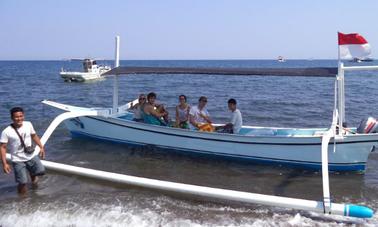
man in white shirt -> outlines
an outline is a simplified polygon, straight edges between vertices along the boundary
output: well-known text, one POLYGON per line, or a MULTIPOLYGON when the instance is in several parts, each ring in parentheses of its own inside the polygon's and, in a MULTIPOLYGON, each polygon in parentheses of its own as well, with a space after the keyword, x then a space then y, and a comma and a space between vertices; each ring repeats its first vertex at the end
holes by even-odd
POLYGON ((235 99, 232 98, 228 100, 228 107, 231 112, 231 115, 230 122, 223 126, 217 127, 217 129, 215 129, 219 132, 224 133, 238 134, 242 126, 242 117, 241 113, 239 109, 237 109, 237 103, 235 99))
POLYGON ((189 120, 191 129, 199 129, 199 126, 206 123, 212 124, 209 113, 205 107, 207 103, 207 99, 204 95, 199 98, 199 102, 197 106, 193 106, 190 108, 189 115, 189 120))
POLYGON ((7 149, 11 156, 11 162, 13 166, 16 181, 18 184, 18 192, 21 194, 25 194, 27 189, 26 186, 28 179, 27 173, 29 173, 33 185, 36 185, 39 176, 45 174, 45 169, 38 156, 32 149, 27 149, 28 147, 32 147, 32 139, 40 148, 40 157, 45 158, 45 151, 43 146, 31 123, 32 122, 24 121, 24 112, 22 108, 18 107, 13 107, 10 112, 13 123, 2 131, 0 139, 0 150, 3 167, 3 171, 8 174, 11 172, 11 168, 6 159, 6 155, 7 149))

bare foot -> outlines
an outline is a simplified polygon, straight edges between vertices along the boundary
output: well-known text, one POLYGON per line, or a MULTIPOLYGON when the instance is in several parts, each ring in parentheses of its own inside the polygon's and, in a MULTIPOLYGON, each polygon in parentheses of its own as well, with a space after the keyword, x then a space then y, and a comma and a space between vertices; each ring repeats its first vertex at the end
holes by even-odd
POLYGON ((33 185, 37 185, 37 184, 39 180, 38 176, 32 176, 31 179, 33 185))
POLYGON ((26 184, 19 184, 18 187, 18 193, 21 195, 25 195, 27 191, 27 189, 26 184))
POLYGON ((31 176, 32 189, 37 189, 38 187, 38 183, 39 179, 38 176, 33 176, 32 178, 31 176))

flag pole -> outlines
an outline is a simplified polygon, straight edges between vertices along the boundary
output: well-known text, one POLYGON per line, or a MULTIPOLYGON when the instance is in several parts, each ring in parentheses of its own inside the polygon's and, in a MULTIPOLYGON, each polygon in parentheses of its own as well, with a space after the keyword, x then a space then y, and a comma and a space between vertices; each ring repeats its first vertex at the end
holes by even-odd
MULTIPOLYGON (((344 83, 344 75, 343 66, 341 61, 340 52, 340 45, 339 38, 338 39, 338 73, 337 77, 338 83, 338 102, 339 122, 339 130, 338 134, 341 135, 342 135, 343 131, 343 126, 345 114, 345 102, 344 83)), ((339 32, 338 31, 338 36, 339 36, 339 32)))
MULTIPOLYGON (((339 38, 338 39, 338 64, 339 66, 341 61, 340 58, 340 47, 339 38)), ((338 36, 339 36, 339 32, 338 31, 338 36)))

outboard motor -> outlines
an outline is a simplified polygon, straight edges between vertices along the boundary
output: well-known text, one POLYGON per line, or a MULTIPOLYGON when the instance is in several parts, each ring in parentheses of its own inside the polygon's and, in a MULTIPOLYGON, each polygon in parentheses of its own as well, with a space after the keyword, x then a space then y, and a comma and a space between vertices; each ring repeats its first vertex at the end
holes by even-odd
POLYGON ((363 119, 360 123, 357 129, 357 133, 365 134, 372 133, 376 133, 378 129, 378 123, 376 119, 372 117, 368 117, 368 118, 363 119))

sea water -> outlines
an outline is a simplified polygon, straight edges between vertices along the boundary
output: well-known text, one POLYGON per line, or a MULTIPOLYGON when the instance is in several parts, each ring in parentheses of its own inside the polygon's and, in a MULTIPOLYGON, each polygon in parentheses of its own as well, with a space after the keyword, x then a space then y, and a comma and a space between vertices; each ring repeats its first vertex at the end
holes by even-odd
MULTIPOLYGON (((0 174, 0 226, 315 226, 337 226, 356 225, 377 226, 378 216, 374 215, 372 219, 362 220, 288 209, 223 201, 115 184, 49 171, 47 175, 41 178, 38 189, 30 188, 26 197, 18 197, 13 175, 0 174)), ((229 117, 226 100, 236 98, 245 125, 289 127, 330 127, 334 100, 334 77, 227 76, 213 75, 129 75, 119 77, 120 90, 119 97, 120 105, 133 100, 141 93, 155 92, 158 96, 158 101, 166 105, 172 117, 180 94, 185 94, 190 104, 195 105, 201 95, 208 96, 207 107, 215 123, 225 122, 229 117)), ((47 160, 113 172, 176 182, 266 194, 316 200, 322 200, 322 183, 321 173, 278 166, 268 166, 245 162, 199 157, 148 147, 134 147, 82 138, 72 138, 64 126, 59 126, 46 145, 47 160)), ((10 123, 9 109, 15 106, 21 106, 25 109, 26 119, 31 121, 40 136, 50 123, 60 112, 39 102, 44 99, 85 107, 112 107, 112 78, 88 83, 66 83, 59 77, 60 67, 81 70, 79 63, 59 61, 0 61, 0 128, 4 128, 10 123)), ((332 201, 339 203, 356 203, 378 210, 378 153, 371 153, 365 174, 353 173, 331 173, 330 180, 332 201)), ((377 100, 378 72, 354 72, 346 74, 346 119, 349 127, 357 126, 362 119, 368 116, 378 117, 377 100)), ((188 66, 211 67, 335 67, 338 63, 333 60, 289 60, 283 63, 267 60, 219 61, 122 61, 120 65, 141 66, 188 66)))

